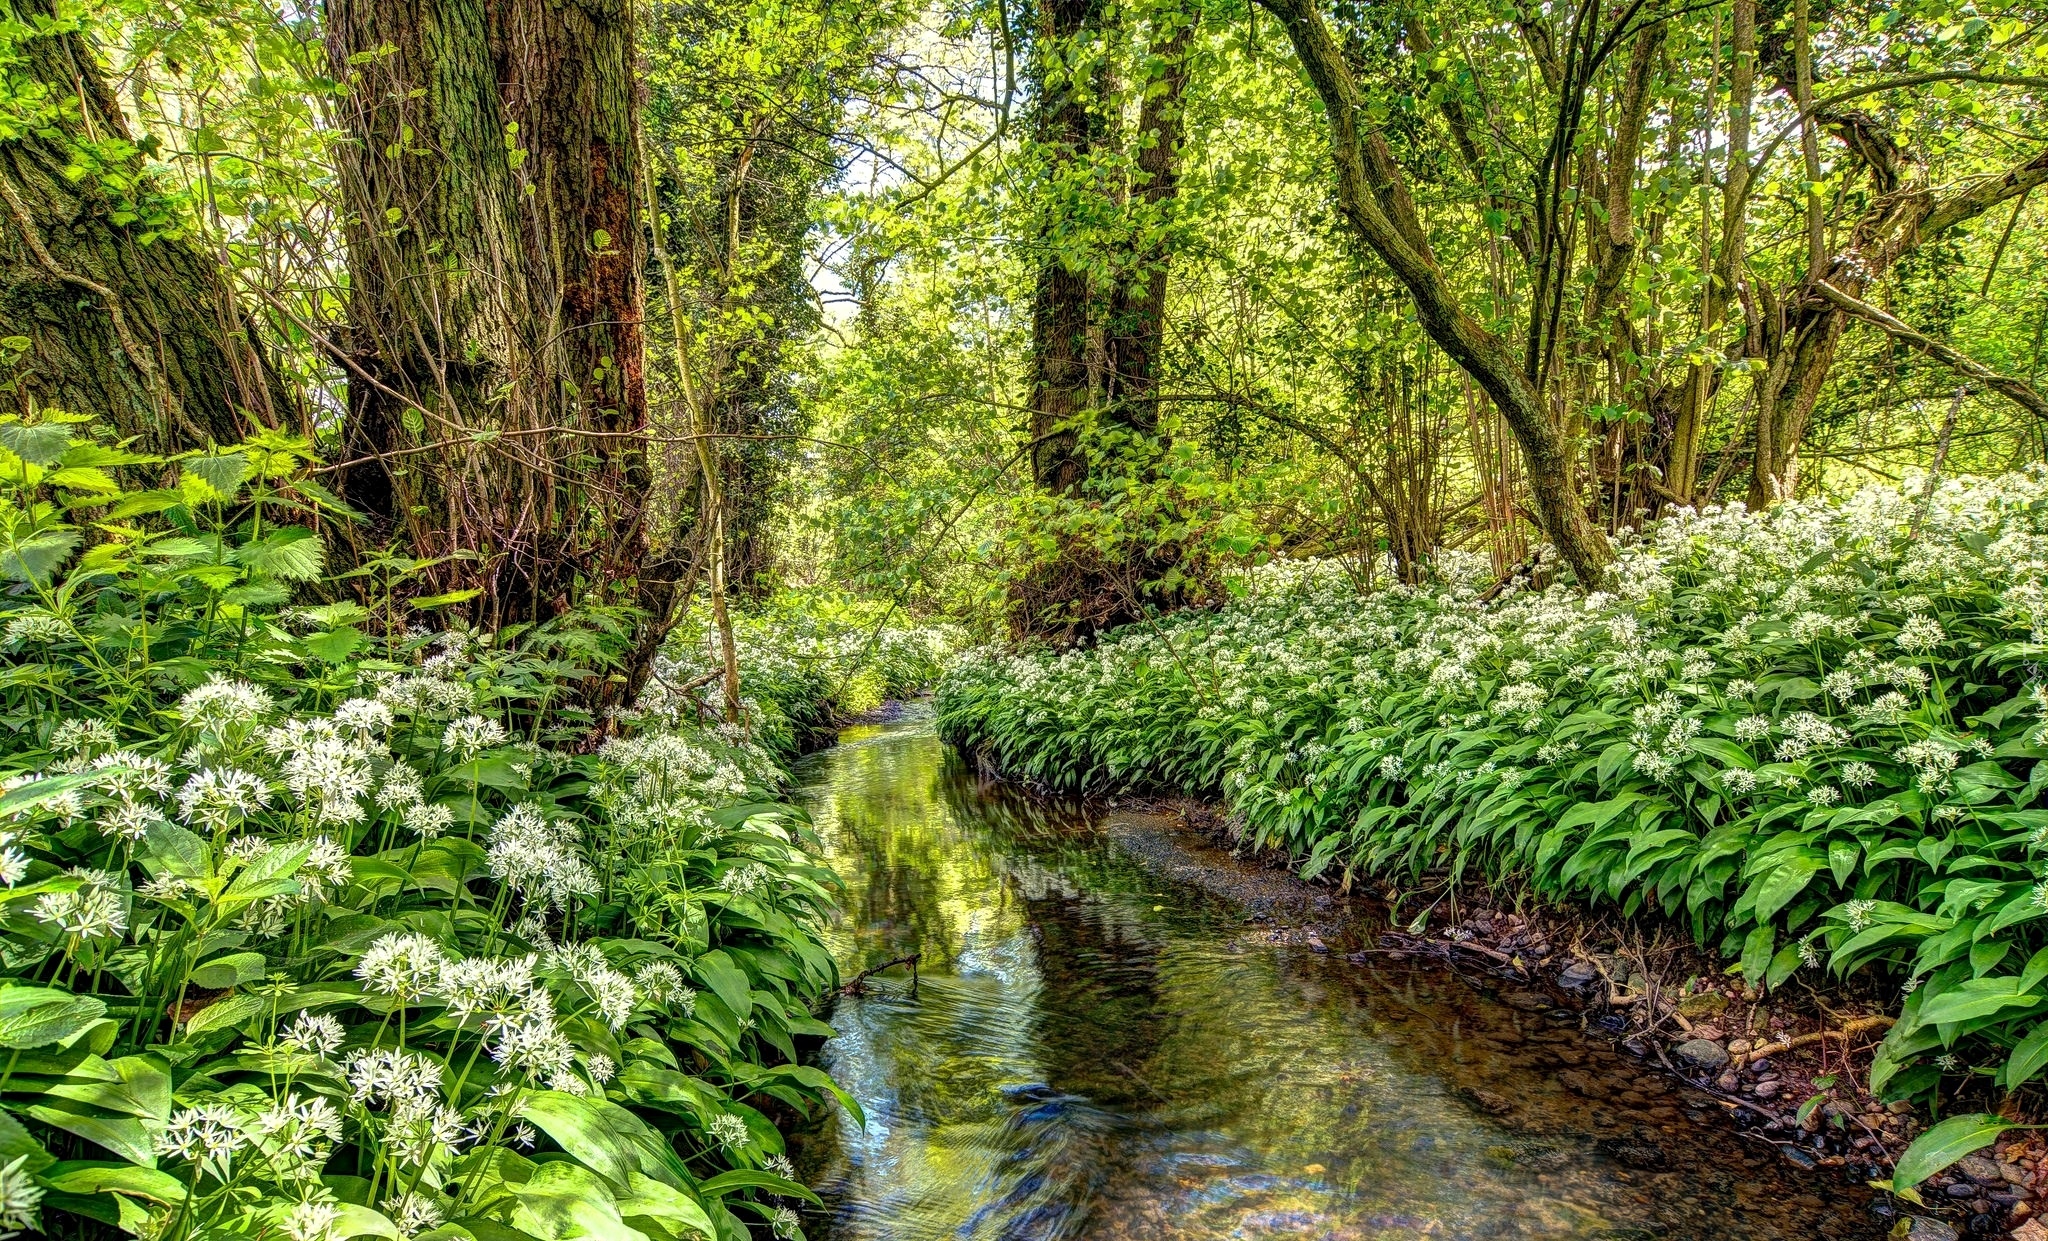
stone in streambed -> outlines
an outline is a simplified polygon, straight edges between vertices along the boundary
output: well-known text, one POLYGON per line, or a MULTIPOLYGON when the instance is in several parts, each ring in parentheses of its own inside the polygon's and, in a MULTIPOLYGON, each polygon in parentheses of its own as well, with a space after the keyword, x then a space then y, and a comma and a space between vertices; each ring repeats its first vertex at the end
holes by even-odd
POLYGON ((1905 1232, 1893 1234, 1902 1237, 1907 1241, 1957 1241, 1958 1233, 1955 1228, 1941 1221, 1926 1217, 1907 1216, 1905 1232))
POLYGON ((1679 1044, 1673 1051, 1679 1060, 1696 1069, 1704 1071, 1717 1071, 1730 1061, 1729 1053, 1718 1043, 1704 1039, 1693 1039, 1679 1044))
POLYGON ((1958 1160, 1955 1166, 1957 1172, 1979 1185, 1988 1186, 2003 1186, 2005 1179, 1996 1162, 1980 1156, 1970 1155, 1958 1160))
POLYGON ((1677 1011, 1689 1020, 1695 1021, 1720 1015, 1727 1007, 1728 999, 1719 992, 1706 991, 1693 995, 1684 997, 1678 1001, 1677 1011))

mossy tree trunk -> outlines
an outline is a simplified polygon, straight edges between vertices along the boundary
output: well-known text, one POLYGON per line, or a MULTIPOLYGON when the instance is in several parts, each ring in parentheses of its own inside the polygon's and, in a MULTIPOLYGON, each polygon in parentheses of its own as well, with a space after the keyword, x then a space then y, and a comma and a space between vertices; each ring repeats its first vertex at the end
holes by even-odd
POLYGON ((349 89, 342 116, 350 136, 338 161, 349 226, 351 376, 343 495, 372 516, 374 537, 407 543, 417 556, 465 555, 427 583, 433 589, 468 587, 484 592, 475 618, 490 625, 547 618, 589 598, 660 606, 667 593, 638 579, 647 544, 642 514, 648 486, 642 334, 642 235, 637 210, 632 8, 628 0, 330 0, 326 7, 330 61, 349 89))
MULTIPOLYGON (((87 40, 61 27, 21 43, 22 60, 10 73, 15 85, 42 92, 50 114, 11 132, 0 128, 0 335, 27 338, 8 403, 21 411, 33 406, 96 415, 150 451, 165 452, 238 442, 249 425, 283 422, 293 406, 216 261, 178 233, 174 205, 154 202, 139 150, 87 40), (80 144, 90 145, 91 158, 81 163, 80 144), (90 169, 82 176, 66 175, 75 166, 90 169), (123 184, 120 200, 105 187, 123 184)), ((30 22, 55 16, 51 0, 13 0, 11 17, 30 22)))

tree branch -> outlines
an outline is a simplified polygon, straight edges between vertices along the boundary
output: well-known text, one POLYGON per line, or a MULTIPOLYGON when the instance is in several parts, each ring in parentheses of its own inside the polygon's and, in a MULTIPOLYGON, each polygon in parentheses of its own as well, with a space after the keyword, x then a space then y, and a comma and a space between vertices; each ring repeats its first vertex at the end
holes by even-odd
POLYGON ((1823 298, 1848 314, 1877 326, 1895 338, 1941 362, 1961 374, 1979 381, 2043 420, 2048 422, 2048 398, 2025 381, 1997 372, 1944 343, 1927 336, 1879 308, 1857 299, 1823 280, 1816 280, 1812 287, 1823 298))

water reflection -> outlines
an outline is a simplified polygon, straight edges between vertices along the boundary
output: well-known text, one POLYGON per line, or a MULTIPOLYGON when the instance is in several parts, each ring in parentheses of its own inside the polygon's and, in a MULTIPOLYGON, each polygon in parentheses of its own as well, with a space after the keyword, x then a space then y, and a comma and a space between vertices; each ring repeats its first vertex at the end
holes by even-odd
POLYGON ((843 1119, 805 1143, 804 1164, 832 1207, 811 1235, 853 1239, 1254 1238, 1790 1238, 1883 1236, 1861 1189, 1787 1176, 1771 1148, 1688 1122, 1683 1111, 1704 1105, 1590 1040, 1533 994, 1490 996, 1446 973, 1372 970, 1275 942, 1229 903, 1168 882, 1078 809, 978 780, 917 721, 848 732, 842 745, 809 761, 805 795, 848 890, 831 945, 847 974, 916 950, 925 954, 916 996, 899 968, 839 1005, 825 1062, 869 1113, 864 1131, 843 1119))

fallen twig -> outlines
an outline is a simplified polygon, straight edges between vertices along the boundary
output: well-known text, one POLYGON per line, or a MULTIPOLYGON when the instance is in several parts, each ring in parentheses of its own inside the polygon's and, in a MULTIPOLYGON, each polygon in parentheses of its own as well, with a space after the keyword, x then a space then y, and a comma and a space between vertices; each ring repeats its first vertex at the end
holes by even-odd
POLYGON ((1876 1030, 1888 1029, 1896 1023, 1894 1018, 1880 1015, 1860 1018, 1846 1023, 1838 1029, 1827 1029, 1806 1033, 1751 1049, 1734 1057, 1734 1062, 1738 1065, 1749 1063, 1770 1055, 1821 1042, 1829 1038, 1849 1039, 1876 1030))
POLYGON ((920 951, 877 964, 862 971, 841 987, 841 995, 856 995, 864 993, 867 980, 874 975, 898 965, 907 964, 911 966, 911 993, 915 995, 918 984, 918 966, 922 956, 920 951))

